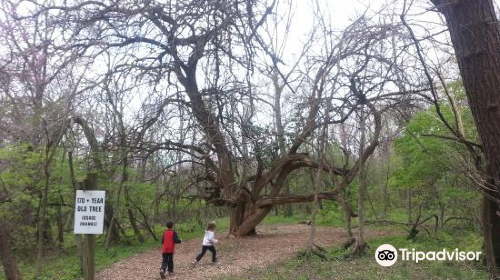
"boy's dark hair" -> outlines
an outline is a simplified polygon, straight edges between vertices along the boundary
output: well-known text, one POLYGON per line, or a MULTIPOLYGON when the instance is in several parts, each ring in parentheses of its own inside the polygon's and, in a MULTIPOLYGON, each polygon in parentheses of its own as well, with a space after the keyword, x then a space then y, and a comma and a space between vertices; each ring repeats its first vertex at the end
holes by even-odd
POLYGON ((174 225, 174 222, 172 221, 167 221, 166 226, 168 229, 172 229, 174 225))
POLYGON ((205 230, 212 231, 216 228, 216 223, 212 221, 213 222, 209 222, 207 226, 207 229, 205 230))

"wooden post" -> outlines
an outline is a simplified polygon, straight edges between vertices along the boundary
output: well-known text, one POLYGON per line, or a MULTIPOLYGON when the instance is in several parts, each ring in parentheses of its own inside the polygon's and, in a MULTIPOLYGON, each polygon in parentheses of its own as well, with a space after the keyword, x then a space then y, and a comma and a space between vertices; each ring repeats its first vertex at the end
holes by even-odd
POLYGON ((83 257, 84 269, 83 267, 84 275, 84 280, 94 280, 95 278, 95 253, 94 255, 95 249, 94 251, 95 245, 95 239, 94 235, 89 234, 85 234, 83 240, 83 251, 84 255, 83 257))
MULTIPOLYGON (((84 280, 95 280, 95 239, 94 235, 90 234, 84 234, 83 237, 83 268, 84 280)), ((81 189, 86 190, 95 190, 97 187, 97 173, 89 173, 86 178, 81 185, 81 189)))

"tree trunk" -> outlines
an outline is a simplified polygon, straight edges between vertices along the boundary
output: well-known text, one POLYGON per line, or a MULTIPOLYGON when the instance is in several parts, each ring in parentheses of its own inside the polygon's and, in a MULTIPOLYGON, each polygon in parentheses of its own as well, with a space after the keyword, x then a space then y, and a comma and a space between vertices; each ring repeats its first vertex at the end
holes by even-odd
POLYGON ((411 193, 411 189, 409 186, 407 189, 407 203, 408 219, 408 223, 412 223, 412 210, 411 193))
POLYGON ((439 204, 440 212, 440 228, 443 229, 444 227, 444 219, 446 207, 446 204, 445 206, 443 202, 440 206, 439 204))
POLYGON ((6 225, 0 216, 0 258, 4 269, 5 275, 7 280, 20 280, 21 278, 18 268, 10 247, 9 240, 10 240, 6 226, 6 225))
POLYGON ((144 243, 145 242, 144 238, 137 225, 136 219, 131 205, 130 204, 130 197, 127 183, 128 181, 128 158, 126 154, 123 159, 122 181, 122 184, 124 184, 125 205, 130 223, 135 235, 140 243, 144 243))
POLYGON ((42 192, 41 204, 40 208, 38 232, 38 249, 36 265, 35 278, 39 279, 41 275, 42 265, 44 250, 44 243, 45 245, 44 239, 46 228, 47 205, 48 203, 48 192, 50 180, 50 162, 49 157, 50 147, 47 146, 45 149, 44 170, 44 186, 42 192))
POLYGON ((263 220, 272 209, 272 206, 267 206, 258 208, 254 204, 252 207, 248 207, 246 211, 243 212, 244 218, 238 226, 232 233, 237 236, 243 236, 252 235, 256 233, 255 227, 263 220))
POLYGON ((57 211, 56 220, 58 231, 57 240, 57 244, 58 249, 63 249, 64 243, 64 219, 62 211, 62 206, 64 202, 62 195, 60 195, 60 203, 57 205, 56 210, 57 211))
POLYGON ((346 195, 348 195, 347 191, 344 191, 343 193, 339 195, 339 199, 338 200, 342 207, 344 211, 344 218, 345 224, 349 239, 352 239, 353 237, 351 222, 351 213, 349 205, 350 198, 346 195))
MULTIPOLYGON (((443 0, 431 0, 446 19, 469 104, 477 127, 478 133, 482 141, 486 158, 488 172, 491 177, 488 181, 492 183, 490 187, 495 190, 491 193, 495 199, 499 198, 498 192, 500 183, 500 42, 500 29, 492 0, 464 0, 452 2, 443 0)), ((492 276, 497 277, 496 267, 500 259, 500 246, 495 245, 500 243, 500 229, 499 225, 498 205, 484 202, 483 216, 485 233, 484 237, 486 260, 492 276)))
MULTIPOLYGON (((275 93, 274 100, 274 113, 276 132, 276 140, 278 144, 279 150, 279 157, 283 157, 286 153, 285 135, 284 128, 282 121, 281 102, 281 97, 283 90, 285 86, 285 83, 280 84, 279 79, 279 75, 278 70, 276 66, 273 67, 272 79, 275 93)), ((284 207, 285 211, 285 216, 292 216, 292 205, 287 203, 284 207)), ((290 194, 290 190, 289 185, 285 185, 285 194, 288 195, 290 194)), ((277 210, 277 207, 274 208, 277 210)))
POLYGON ((311 230, 309 233, 309 240, 307 241, 306 254, 310 254, 313 253, 314 249, 314 240, 316 237, 316 216, 318 215, 319 209, 319 203, 318 196, 315 196, 314 200, 313 209, 311 215, 311 230))
POLYGON ((384 210, 383 210, 384 215, 382 216, 387 217, 389 201, 388 188, 390 176, 390 160, 391 156, 389 150, 389 148, 387 148, 388 153, 386 154, 387 158, 387 166, 385 182, 383 190, 384 210))
MULTIPOLYGON (((356 247, 354 248, 353 255, 360 256, 364 254, 366 245, 364 238, 364 223, 365 219, 364 212, 364 206, 366 186, 365 167, 365 163, 361 161, 359 171, 359 182, 358 205, 358 221, 359 219, 358 232, 356 242, 356 247)), ((359 156, 361 157, 364 151, 365 147, 365 119, 363 111, 363 108, 361 108, 360 125, 360 131, 361 133, 359 151, 359 156)))
MULTIPOLYGON (((287 204, 285 207, 285 216, 288 217, 289 217, 293 216, 293 211, 292 204, 287 204)), ((290 186, 287 184, 285 188, 285 193, 286 195, 290 195, 291 194, 290 190, 290 186)))
MULTIPOLYGON (((73 162, 73 151, 69 149, 68 154, 68 161, 70 172, 70 176, 73 188, 73 192, 75 195, 73 198, 73 201, 76 201, 76 191, 78 190, 78 183, 77 183, 74 171, 73 162)), ((80 269, 82 276, 83 274, 84 269, 83 258, 83 242, 82 235, 78 234, 77 233, 74 237, 77 249, 77 254, 79 258, 80 269)))
POLYGON ((483 231, 483 237, 484 255, 486 262, 487 267, 493 277, 498 277, 497 267, 500 267, 500 258, 497 253, 500 252, 500 239, 498 235, 494 235, 500 232, 500 219, 498 219, 498 205, 490 200, 485 194, 482 199, 481 208, 481 216, 483 231))
POLYGON ((109 202, 110 203, 106 203, 105 210, 105 217, 104 224, 106 229, 107 227, 106 234, 105 248, 107 251, 107 249, 110 245, 115 244, 120 241, 120 234, 115 215, 115 209, 116 209, 113 205, 111 201, 111 198, 109 202))
MULTIPOLYGON (((317 195, 316 194, 315 198, 312 211, 310 223, 310 232, 308 241, 306 249, 306 254, 310 254, 314 252, 314 241, 316 237, 316 218, 319 211, 319 200, 317 195)), ((316 178, 316 180, 321 180, 320 178, 316 178)), ((317 177, 321 176, 318 173, 317 177)), ((315 184, 320 184, 316 182, 315 184)))
POLYGON ((132 209, 128 200, 130 199, 129 195, 128 194, 128 189, 126 189, 125 192, 127 202, 126 203, 127 212, 130 223, 135 235, 140 243, 144 243, 146 241, 145 240, 142 234, 137 225, 137 221, 132 209))
POLYGON ((231 233, 235 233, 241 225, 242 225, 245 212, 244 206, 240 203, 235 207, 229 207, 230 219, 230 225, 229 232, 231 233))
MULTIPOLYGON (((156 241, 158 241, 158 238, 155 233, 150 224, 150 221, 148 216, 137 204, 133 204, 133 205, 137 210, 142 217, 143 217, 144 225, 145 228, 153 238, 156 241)), ((145 182, 146 174, 147 158, 145 157, 145 153, 142 153, 141 157, 143 158, 140 164, 138 177, 136 177, 136 182, 139 183, 145 182)), ((153 209, 156 209, 156 196, 155 199, 154 205, 152 205, 153 209)), ((129 202, 133 203, 133 200, 129 202)))

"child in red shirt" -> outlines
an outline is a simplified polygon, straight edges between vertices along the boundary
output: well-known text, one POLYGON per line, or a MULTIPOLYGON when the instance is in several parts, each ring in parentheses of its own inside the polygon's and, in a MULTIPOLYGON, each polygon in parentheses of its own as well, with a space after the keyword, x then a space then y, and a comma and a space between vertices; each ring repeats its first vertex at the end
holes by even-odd
POLYGON ((173 261, 173 257, 175 249, 175 244, 183 242, 179 238, 177 234, 173 229, 175 223, 169 220, 166 224, 167 229, 165 231, 162 238, 162 256, 163 258, 160 271, 160 275, 162 279, 166 279, 165 274, 168 270, 169 275, 173 274, 174 265, 173 261))

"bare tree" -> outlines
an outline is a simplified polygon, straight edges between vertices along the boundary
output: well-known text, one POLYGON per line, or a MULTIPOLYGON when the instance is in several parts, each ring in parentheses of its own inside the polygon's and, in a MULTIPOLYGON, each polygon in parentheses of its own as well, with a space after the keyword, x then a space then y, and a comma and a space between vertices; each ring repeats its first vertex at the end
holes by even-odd
MULTIPOLYGON (((117 145, 148 153, 156 151, 182 153, 191 157, 190 163, 197 172, 195 183, 205 181, 211 185, 204 189, 203 197, 213 205, 229 207, 231 215, 230 232, 236 235, 247 235, 255 232, 255 227, 270 211, 274 205, 313 201, 315 196, 319 199, 337 199, 357 175, 361 165, 373 152, 377 145, 381 127, 380 118, 383 108, 398 103, 397 97, 403 95, 387 93, 391 82, 377 81, 371 86, 379 93, 371 95, 374 91, 358 92, 340 82, 350 77, 341 68, 350 61, 371 61, 386 65, 385 80, 393 66, 379 54, 371 53, 384 41, 389 39, 392 31, 389 25, 373 24, 363 16, 341 32, 334 32, 325 21, 318 23, 321 34, 311 33, 308 41, 323 40, 313 51, 309 42, 302 49, 302 53, 291 67, 286 66, 284 52, 263 35, 263 26, 277 8, 277 3, 209 1, 196 0, 182 3, 161 3, 149 1, 97 3, 93 1, 69 2, 62 6, 52 5, 39 6, 28 18, 36 17, 50 11, 58 11, 72 35, 68 49, 76 48, 91 49, 99 53, 122 53, 128 58, 127 62, 116 66, 109 74, 118 75, 124 71, 131 71, 149 81, 154 92, 162 92, 153 110, 143 108, 143 122, 135 129, 138 134, 134 141, 118 141, 117 145), (374 131, 366 149, 349 168, 318 162, 309 155, 304 147, 321 126, 347 122, 361 106, 369 106, 374 131), (286 192, 288 175, 301 168, 310 168, 342 176, 342 182, 333 191, 307 195, 293 195, 286 192), (174 117, 183 126, 194 118, 196 125, 187 129, 195 140, 191 145, 174 133, 168 133, 159 141, 149 141, 142 137, 147 130, 170 124, 165 112, 180 106, 187 109, 192 118, 174 117), (276 129, 270 132, 253 122, 265 112, 261 108, 270 105, 276 129), (281 100, 284 93, 296 96, 298 103, 295 109, 285 117, 282 113, 281 100), (256 72, 256 78, 267 77, 273 84, 269 87, 253 82, 250 74, 256 72), (274 88, 274 96, 269 100, 256 89, 263 91, 274 88), (261 56, 271 61, 260 68, 255 61, 261 56), (320 112, 330 105, 327 119, 320 112), (290 117, 293 113, 297 118, 292 127, 290 117), (271 146, 276 146, 279 153, 273 153, 271 146)), ((87 137, 92 151, 96 151, 110 142, 97 143, 95 137, 87 137)), ((125 155, 113 154, 115 160, 129 158, 125 155)), ((83 129, 86 135, 92 135, 91 131, 83 129)))

